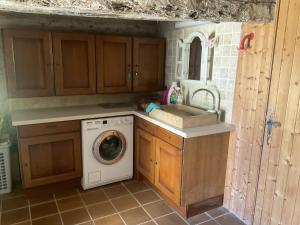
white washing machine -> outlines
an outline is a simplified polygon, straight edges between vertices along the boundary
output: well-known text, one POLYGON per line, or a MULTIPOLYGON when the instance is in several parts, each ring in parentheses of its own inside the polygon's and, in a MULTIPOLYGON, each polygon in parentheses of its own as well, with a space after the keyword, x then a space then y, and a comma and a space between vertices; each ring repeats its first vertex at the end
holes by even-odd
POLYGON ((84 120, 81 122, 82 130, 82 152, 83 170, 82 185, 83 189, 87 189, 115 182, 132 178, 133 176, 133 116, 121 116, 123 117, 103 118, 88 120, 84 120))

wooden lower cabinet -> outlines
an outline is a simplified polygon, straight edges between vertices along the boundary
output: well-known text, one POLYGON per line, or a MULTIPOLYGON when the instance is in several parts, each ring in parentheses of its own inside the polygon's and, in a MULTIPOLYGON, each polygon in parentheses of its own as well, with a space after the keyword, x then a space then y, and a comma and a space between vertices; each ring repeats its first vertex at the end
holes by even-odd
POLYGON ((181 173, 181 150, 159 139, 156 139, 156 159, 155 182, 155 186, 165 195, 175 203, 179 206, 180 198, 180 187, 181 179, 180 181, 181 173))
POLYGON ((144 175, 150 182, 154 183, 155 173, 155 164, 154 166, 155 159, 155 138, 149 133, 141 129, 137 128, 136 131, 136 147, 137 151, 136 158, 136 165, 140 173, 144 175))
POLYGON ((165 130, 139 118, 136 124, 136 158, 135 163, 137 171, 152 184, 180 210, 184 216, 189 217, 218 207, 222 205, 225 185, 225 178, 229 138, 229 132, 185 139, 169 131, 165 130), (153 179, 153 170, 155 175, 153 179))
MULTIPOLYGON (((23 138, 19 138, 20 156, 20 163, 23 187, 25 188, 37 186, 66 180, 76 178, 81 176, 81 135, 80 131, 76 131, 61 133, 60 132, 45 135, 27 137, 23 138)), ((43 125, 37 125, 37 130, 43 125)))

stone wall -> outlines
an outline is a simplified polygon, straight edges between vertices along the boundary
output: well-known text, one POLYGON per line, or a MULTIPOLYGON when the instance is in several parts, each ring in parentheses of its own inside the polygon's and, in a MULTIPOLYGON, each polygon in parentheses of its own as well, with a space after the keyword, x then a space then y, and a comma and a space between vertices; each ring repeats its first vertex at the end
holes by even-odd
MULTIPOLYGON (((190 97, 189 95, 199 88, 216 86, 221 94, 221 108, 224 113, 224 120, 230 123, 231 121, 236 74, 238 58, 238 49, 241 33, 241 23, 234 23, 230 22, 228 23, 218 23, 220 24, 209 23, 197 26, 187 28, 175 29, 174 24, 163 24, 161 27, 161 33, 166 39, 166 71, 165 69, 166 77, 166 84, 170 85, 173 81, 177 81, 179 80, 184 87, 184 98, 186 99, 190 97), (219 43, 215 48, 213 63, 212 80, 205 84, 198 81, 192 81, 177 77, 175 72, 176 68, 176 51, 177 39, 186 39, 192 32, 202 32, 208 35, 215 31, 218 38, 219 36, 219 43)), ((196 106, 200 106, 208 108, 212 108, 212 98, 208 95, 204 93, 199 93, 190 103, 196 106)))
POLYGON ((185 19, 206 20, 218 22, 225 21, 232 21, 247 22, 251 21, 262 22, 268 22, 273 20, 276 0, 146 0, 71 0, 2 0, 0 6, 1 11, 19 12, 43 14, 74 15, 88 17, 96 17, 125 18, 151 20, 183 20, 185 19))

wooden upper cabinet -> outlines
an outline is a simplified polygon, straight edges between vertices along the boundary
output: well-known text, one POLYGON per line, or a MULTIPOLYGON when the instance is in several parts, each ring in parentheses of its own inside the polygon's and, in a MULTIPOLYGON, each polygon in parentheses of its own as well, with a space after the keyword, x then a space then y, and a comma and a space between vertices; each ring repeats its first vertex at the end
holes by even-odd
POLYGON ((136 146, 136 167, 138 171, 142 174, 152 183, 154 183, 155 173, 154 174, 155 168, 154 169, 155 157, 155 137, 149 133, 138 128, 136 130, 136 142, 135 140, 136 146))
POLYGON ((137 92, 146 91, 157 91, 163 89, 164 79, 164 66, 165 48, 164 39, 152 38, 133 38, 134 45, 133 50, 133 91, 137 92))
POLYGON ((4 54, 6 67, 7 87, 9 97, 25 97, 48 96, 54 95, 54 76, 52 66, 52 56, 51 33, 47 32, 27 31, 5 30, 3 31, 4 45, 4 54))
POLYGON ((182 154, 181 150, 157 138, 156 141, 156 157, 155 182, 155 186, 164 194, 175 203, 178 205, 180 204, 181 172, 181 168, 182 154))
POLYGON ((113 93, 130 92, 132 85, 132 38, 128 37, 114 36, 97 36, 96 41, 97 82, 97 93, 113 93))
POLYGON ((56 95, 71 95, 92 94, 96 94, 96 79, 95 52, 95 39, 94 35, 87 34, 67 33, 58 33, 54 32, 52 36, 53 36, 54 61, 55 81, 56 91, 56 95))

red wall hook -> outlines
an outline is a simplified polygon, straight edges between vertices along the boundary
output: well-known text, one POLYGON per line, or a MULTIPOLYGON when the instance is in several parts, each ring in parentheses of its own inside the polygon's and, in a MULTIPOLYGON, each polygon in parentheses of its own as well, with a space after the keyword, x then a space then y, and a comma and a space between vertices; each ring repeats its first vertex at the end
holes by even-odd
POLYGON ((255 35, 252 31, 251 33, 244 35, 244 36, 241 41, 240 45, 239 50, 245 50, 251 48, 251 40, 253 40, 255 35))

